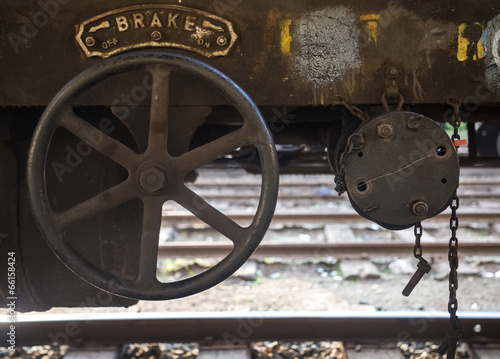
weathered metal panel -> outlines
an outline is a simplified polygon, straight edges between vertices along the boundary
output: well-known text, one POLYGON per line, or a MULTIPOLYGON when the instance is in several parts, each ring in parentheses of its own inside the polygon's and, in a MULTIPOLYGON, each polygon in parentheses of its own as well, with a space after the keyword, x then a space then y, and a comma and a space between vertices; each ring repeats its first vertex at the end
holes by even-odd
MULTIPOLYGON (((207 12, 231 23, 238 38, 226 57, 207 57, 185 49, 159 48, 164 50, 184 53, 204 61, 226 73, 245 89, 258 105, 318 105, 336 103, 340 96, 348 97, 352 103, 365 104, 379 103, 384 89, 383 69, 390 64, 400 68, 399 89, 407 103, 445 103, 449 97, 458 97, 470 102, 495 103, 499 101, 500 57, 497 50, 500 37, 500 4, 495 0, 476 1, 429 1, 405 2, 391 1, 263 0, 214 0, 210 1, 184 0, 181 4, 173 0, 167 3, 207 12)), ((166 4, 161 1, 150 1, 45 0, 25 2, 5 0, 0 5, 0 105, 46 105, 59 89, 76 74, 103 59, 87 56, 74 38, 82 22, 109 11, 142 4, 166 4)), ((189 80, 179 77, 178 93, 172 100, 178 104, 213 104, 217 102, 208 90, 196 91, 189 80)), ((109 104, 127 88, 137 84, 132 81, 127 84, 122 82, 118 89, 106 85, 104 93, 86 98, 82 103, 109 104)), ((195 31, 180 14, 179 31, 195 31)), ((139 13, 144 16, 143 25, 151 27, 153 13, 139 13)), ((153 26, 169 35, 167 22, 160 17, 163 27, 153 26)), ((127 31, 134 32, 134 20, 131 16, 127 31)), ((108 46, 115 46, 112 39, 108 46)), ((104 41, 93 46, 101 46, 104 41)))

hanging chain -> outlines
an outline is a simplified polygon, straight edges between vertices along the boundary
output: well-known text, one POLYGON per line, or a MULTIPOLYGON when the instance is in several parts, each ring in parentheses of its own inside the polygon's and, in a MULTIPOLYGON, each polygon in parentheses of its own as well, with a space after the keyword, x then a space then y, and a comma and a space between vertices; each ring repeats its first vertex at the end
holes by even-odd
POLYGON ((370 117, 367 113, 362 110, 354 105, 349 103, 347 99, 342 97, 341 99, 340 97, 340 104, 344 106, 348 111, 356 117, 360 119, 364 122, 368 120, 370 117))
POLYGON ((458 239, 456 235, 458 224, 457 210, 459 206, 459 199, 455 196, 450 207, 452 212, 450 220, 451 237, 449 243, 449 252, 448 256, 450 269, 449 282, 449 289, 450 293, 448 309, 453 327, 457 329, 460 325, 457 315, 458 303, 456 296, 456 292, 458 288, 458 281, 457 270, 459 265, 458 250, 458 239))
MULTIPOLYGON (((447 334, 444 340, 438 349, 438 353, 442 355, 447 351, 447 358, 454 359, 458 342, 462 331, 462 327, 457 315, 458 305, 458 301, 456 295, 458 288, 458 274, 457 272, 459 264, 458 251, 458 239, 456 235, 459 224, 457 213, 459 206, 459 201, 456 192, 450 206, 451 210, 450 226, 451 236, 449 242, 449 249, 448 258, 450 270, 449 279, 449 296, 448 311, 450 314, 450 326, 447 334)), ((460 108, 460 102, 455 100, 450 100, 449 103, 454 109, 451 121, 454 131, 452 139, 457 149, 461 145, 460 136, 458 132, 461 123, 460 108)))
MULTIPOLYGON (((335 178, 334 180, 336 185, 335 188, 339 196, 347 190, 345 182, 345 168, 347 164, 348 159, 353 150, 361 148, 364 144, 364 137, 360 134, 354 133, 349 136, 347 141, 346 146, 340 155, 338 163, 336 165, 335 178)), ((350 104, 346 98, 340 97, 338 103, 343 106, 353 115, 358 118, 363 122, 367 121, 370 117, 368 114, 359 108, 352 104, 350 104)))
POLYGON ((347 164, 348 159, 353 150, 359 149, 363 147, 364 143, 364 139, 362 133, 353 133, 348 138, 346 146, 344 150, 341 154, 338 162, 338 166, 334 181, 336 185, 335 189, 338 193, 339 196, 347 190, 345 179, 345 168, 347 164))
POLYGON ((334 180, 336 185, 335 188, 339 196, 346 191, 345 176, 345 169, 347 162, 347 160, 354 148, 352 141, 352 135, 348 138, 346 147, 340 156, 338 164, 338 170, 335 176, 334 180))
POLYGON ((452 125, 454 132, 451 138, 453 142, 460 140, 459 129, 461 122, 460 110, 461 102, 455 99, 448 99, 448 104, 453 107, 453 112, 452 116, 450 120, 450 124, 452 125))

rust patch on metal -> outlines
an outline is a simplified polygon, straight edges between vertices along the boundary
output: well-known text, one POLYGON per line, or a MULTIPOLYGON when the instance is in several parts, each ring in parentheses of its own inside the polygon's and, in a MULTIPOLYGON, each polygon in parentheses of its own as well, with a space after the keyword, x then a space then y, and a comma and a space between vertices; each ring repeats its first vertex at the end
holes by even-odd
POLYGON ((209 58, 227 55, 238 37, 234 31, 232 23, 216 15, 199 10, 176 5, 154 4, 156 5, 140 5, 121 8, 104 13, 82 22, 79 27, 76 39, 87 57, 97 56, 104 58, 132 49, 151 47, 159 47, 176 48, 194 52, 209 58))

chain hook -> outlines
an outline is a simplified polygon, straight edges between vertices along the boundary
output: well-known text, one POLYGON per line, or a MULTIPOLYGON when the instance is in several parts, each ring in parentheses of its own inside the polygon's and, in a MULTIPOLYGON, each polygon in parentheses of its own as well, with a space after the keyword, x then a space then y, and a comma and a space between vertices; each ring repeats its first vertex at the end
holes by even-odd
POLYGON ((461 126, 462 118, 461 120, 460 109, 462 103, 461 101, 455 98, 452 98, 448 99, 447 104, 451 106, 453 109, 453 113, 450 120, 450 124, 452 125, 454 131, 452 137, 451 135, 452 140, 454 143, 456 148, 457 148, 461 145, 459 131, 459 127, 461 126))

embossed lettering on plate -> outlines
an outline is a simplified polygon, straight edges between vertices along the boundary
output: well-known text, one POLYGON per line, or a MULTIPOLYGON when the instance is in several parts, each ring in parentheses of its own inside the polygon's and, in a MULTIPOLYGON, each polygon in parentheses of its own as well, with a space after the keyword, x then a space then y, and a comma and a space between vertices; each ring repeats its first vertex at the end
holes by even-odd
POLYGON ((76 39, 83 50, 88 57, 97 56, 104 58, 132 49, 148 47, 162 47, 177 48, 195 52, 209 58, 227 55, 237 38, 231 22, 210 13, 177 5, 156 4, 152 5, 137 5, 114 10, 104 13, 82 22, 78 28, 76 39))

